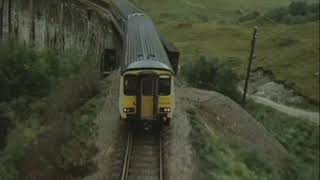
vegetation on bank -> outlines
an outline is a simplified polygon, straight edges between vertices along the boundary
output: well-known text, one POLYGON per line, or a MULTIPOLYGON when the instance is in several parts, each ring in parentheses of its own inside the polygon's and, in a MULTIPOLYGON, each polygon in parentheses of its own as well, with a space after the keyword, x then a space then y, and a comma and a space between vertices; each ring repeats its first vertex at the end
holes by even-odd
POLYGON ((235 144, 225 137, 218 134, 213 135, 208 132, 206 128, 199 119, 196 111, 192 110, 188 111, 192 126, 192 131, 191 136, 193 147, 195 151, 195 157, 199 167, 196 172, 200 179, 225 179, 262 180, 284 180, 288 179, 293 180, 315 180, 319 179, 319 127, 306 123, 302 120, 292 118, 268 108, 251 104, 247 107, 256 117, 280 142, 286 148, 290 155, 288 159, 282 165, 278 164, 274 164, 269 160, 261 152, 253 151, 248 148, 235 144))
POLYGON ((233 147, 225 142, 230 142, 224 140, 223 136, 210 135, 202 122, 198 118, 196 113, 193 109, 188 111, 192 126, 191 138, 193 147, 198 169, 196 169, 196 173, 199 180, 213 179, 222 180, 236 179, 241 180, 258 180, 279 179, 279 175, 271 162, 266 160, 262 154, 258 152, 246 151, 246 148, 234 148, 240 146, 235 146, 233 147))
POLYGON ((268 107, 251 102, 246 105, 246 109, 262 124, 266 127, 266 128, 287 150, 291 154, 290 164, 289 168, 287 172, 287 179, 298 180, 303 180, 307 179, 312 180, 319 180, 319 164, 320 160, 319 153, 320 146, 319 137, 319 126, 310 122, 306 120, 294 118, 268 107))
MULTIPOLYGON (((257 60, 253 63, 253 68, 262 67, 273 72, 278 80, 285 81, 296 91, 318 103, 319 99, 319 71, 319 20, 304 22, 297 24, 289 24, 282 22, 272 22, 262 18, 263 22, 251 21, 239 22, 239 18, 258 11, 260 17, 270 14, 276 15, 276 9, 283 7, 287 9, 291 2, 287 0, 271 0, 267 1, 245 0, 234 1, 230 0, 189 0, 163 1, 133 0, 137 5, 151 15, 160 31, 166 38, 173 42, 182 51, 181 63, 186 64, 195 60, 202 54, 213 57, 218 55, 222 61, 232 59, 237 62, 235 68, 236 72, 239 77, 244 78, 248 59, 253 25, 260 24, 257 43, 257 60)), ((310 0, 308 3, 308 9, 317 5, 311 5, 319 2, 315 0, 310 0)), ((290 13, 289 10, 283 13, 290 13)), ((299 19, 299 16, 294 17, 299 19)))
POLYGON ((261 14, 259 11, 254 11, 244 15, 239 18, 239 22, 242 22, 255 21, 259 24, 260 23, 272 22, 276 23, 293 24, 300 24, 308 22, 318 21, 320 16, 319 12, 319 8, 320 4, 318 3, 308 3, 304 1, 292 1, 287 7, 283 7, 275 8, 266 12, 265 14, 261 14))
POLYGON ((236 73, 232 69, 231 64, 222 63, 219 59, 215 57, 213 58, 209 58, 201 55, 199 59, 183 65, 181 69, 181 73, 184 79, 192 86, 203 89, 212 90, 219 92, 225 95, 238 102, 240 102, 240 94, 237 89, 237 84, 238 86, 239 79, 236 73))
POLYGON ((1 145, 0 154, 0 179, 6 180, 25 179, 69 179, 82 177, 94 170, 95 166, 93 162, 93 158, 97 151, 93 140, 96 136, 96 127, 93 121, 99 106, 100 101, 94 98, 99 94, 99 75, 95 70, 95 65, 90 57, 80 57, 78 51, 74 50, 67 50, 60 54, 56 52, 48 50, 38 52, 28 47, 13 43, 8 43, 0 45, 0 92, 6 96, 1 96, 0 103, 0 141, 1 145))
POLYGON ((50 90, 56 84, 58 80, 67 77, 72 74, 79 72, 81 60, 80 53, 70 50, 66 51, 64 54, 60 55, 51 50, 45 50, 38 53, 28 47, 23 46, 14 42, 0 43, 0 52, 1 56, 0 63, 0 92, 2 95, 0 101, 9 101, 22 96, 26 96, 38 98, 48 95, 50 90))

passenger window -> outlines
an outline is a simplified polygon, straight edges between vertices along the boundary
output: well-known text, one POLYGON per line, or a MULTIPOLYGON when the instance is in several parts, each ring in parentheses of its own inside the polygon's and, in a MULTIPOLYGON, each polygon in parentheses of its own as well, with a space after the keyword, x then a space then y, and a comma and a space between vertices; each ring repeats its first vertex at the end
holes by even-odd
POLYGON ((170 95, 171 89, 171 79, 169 78, 160 78, 159 81, 159 95, 161 96, 165 96, 170 95))
POLYGON ((133 96, 136 95, 137 89, 137 77, 133 75, 127 75, 126 77, 125 75, 124 82, 124 94, 129 96, 133 96))
POLYGON ((149 96, 153 95, 153 89, 154 83, 153 85, 154 80, 152 79, 144 79, 142 82, 142 94, 145 95, 149 96))

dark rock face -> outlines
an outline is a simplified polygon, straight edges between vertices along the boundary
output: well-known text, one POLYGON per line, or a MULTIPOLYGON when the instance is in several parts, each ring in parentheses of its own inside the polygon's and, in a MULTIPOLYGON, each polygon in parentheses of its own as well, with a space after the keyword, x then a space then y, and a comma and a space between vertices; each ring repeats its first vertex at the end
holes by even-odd
POLYGON ((38 49, 52 48, 61 51, 68 49, 80 49, 83 55, 90 54, 100 58, 104 49, 113 47, 115 38, 111 24, 107 18, 95 11, 90 10, 91 8, 75 0, 57 0, 53 1, 49 0, 28 0, 24 1, 16 0, 0 0, 0 7, 3 1, 3 12, 0 11, 0 16, 2 16, 3 22, 0 26, 3 41, 4 40, 13 39, 27 45, 31 45, 38 49))
MULTIPOLYGON (((87 57, 94 62, 90 64, 96 65, 95 69, 99 70, 99 65, 105 49, 112 49, 120 47, 119 38, 115 32, 112 25, 107 17, 100 12, 92 10, 93 8, 86 5, 77 0, 20 0, 0 0, 0 42, 12 41, 16 41, 27 46, 32 46, 35 50, 54 49, 58 54, 68 49, 77 50, 81 53, 81 57, 87 57)), ((7 136, 11 127, 10 118, 3 117, 0 111, 0 149, 5 148, 7 136)))
POLYGON ((0 115, 0 150, 1 150, 6 146, 7 140, 7 136, 9 131, 12 126, 9 119, 0 115))

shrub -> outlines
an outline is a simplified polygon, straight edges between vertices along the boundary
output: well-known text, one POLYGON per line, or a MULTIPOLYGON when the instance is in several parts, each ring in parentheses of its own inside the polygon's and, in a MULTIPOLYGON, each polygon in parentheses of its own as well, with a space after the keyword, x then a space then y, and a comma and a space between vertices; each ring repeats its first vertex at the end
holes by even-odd
POLYGON ((201 56, 199 60, 182 66, 182 74, 188 83, 193 86, 199 88, 211 90, 214 90, 223 94, 231 98, 236 101, 240 100, 240 94, 237 90, 237 85, 239 80, 236 74, 234 73, 229 64, 221 64, 218 58, 211 58, 211 59, 201 56))
POLYGON ((9 160, 6 160, 0 159, 0 179, 5 180, 18 180, 19 178, 19 174, 13 162, 9 160))
POLYGON ((302 1, 296 1, 298 2, 293 2, 287 7, 283 7, 274 9, 270 11, 265 14, 265 17, 272 19, 275 22, 289 24, 299 24, 307 22, 319 20, 319 3, 307 4, 306 2, 302 1))
POLYGON ((293 37, 280 37, 280 38, 276 40, 279 47, 285 47, 297 44, 298 42, 299 44, 299 41, 293 37))
POLYGON ((225 95, 238 102, 240 102, 240 96, 241 96, 237 89, 237 87, 239 80, 237 74, 231 69, 229 65, 223 64, 219 66, 216 82, 215 90, 225 95))
POLYGON ((275 9, 274 9, 269 12, 264 16, 266 16, 276 22, 282 22, 286 16, 287 16, 288 12, 287 8, 277 8, 275 9))
MULTIPOLYGON (((95 125, 93 121, 95 117, 96 106, 91 104, 85 106, 81 108, 88 100, 97 94, 99 81, 99 73, 95 71, 95 62, 92 55, 83 58, 78 51, 72 50, 68 50, 61 54, 54 51, 48 50, 40 52, 36 52, 30 48, 13 43, 0 44, 0 93, 6 94, 5 98, 0 96, 0 126, 4 125, 3 121, 9 119, 13 122, 15 127, 10 132, 8 136, 8 144, 1 153, 0 158, 0 179, 11 180, 24 178, 27 179, 50 179, 66 179, 66 177, 77 177, 88 174, 94 167, 93 158, 96 152, 96 147, 92 140, 96 135, 95 125), (1 104, 5 104, 8 108, 2 108, 1 104), (13 116, 11 115, 9 111, 13 111, 13 116), (76 110, 80 107, 80 112, 76 110), (9 116, 3 116, 9 113, 9 116)), ((0 128, 0 135, 7 134, 7 129, 0 128)))
POLYGON ((296 2, 292 2, 288 7, 289 13, 294 16, 300 16, 298 15, 302 16, 306 15, 308 11, 308 6, 306 2, 302 1, 298 1, 296 2))
POLYGON ((310 4, 308 7, 308 11, 312 13, 318 13, 319 15, 320 5, 319 3, 312 3, 314 4, 310 4))
POLYGON ((68 50, 60 55, 51 50, 46 50, 40 53, 35 53, 35 51, 28 47, 20 45, 14 42, 0 44, 0 92, 3 96, 0 96, 0 101, 8 101, 14 98, 16 98, 22 95, 26 96, 41 97, 47 95, 53 85, 60 79, 74 73, 78 73, 82 58, 80 57, 80 53, 74 50, 68 50))
POLYGON ((208 89, 212 89, 214 88, 213 83, 215 81, 218 68, 217 59, 213 58, 211 61, 206 58, 207 57, 201 56, 199 60, 188 64, 183 66, 182 69, 182 73, 185 77, 187 81, 188 82, 192 85, 199 88, 208 89))
POLYGON ((1 93, 7 94, 1 97, 0 101, 7 100, 14 97, 17 97, 23 94, 35 94, 34 90, 40 88, 39 86, 47 86, 46 81, 47 80, 39 70, 34 67, 38 65, 37 57, 35 53, 29 48, 25 47, 12 43, 7 43, 9 44, 4 44, 0 45, 0 57, 1 55, 0 64, 0 80, 2 88, 0 89, 1 93))
POLYGON ((301 24, 305 22, 307 22, 307 18, 306 16, 298 15, 296 16, 288 15, 284 17, 283 22, 287 24, 301 24))
POLYGON ((252 12, 240 17, 239 20, 239 22, 241 22, 253 20, 259 17, 260 15, 260 13, 258 11, 254 11, 252 12))
POLYGON ((0 151, 5 147, 7 142, 6 142, 8 131, 9 133, 9 128, 13 125, 10 123, 12 123, 8 117, 1 115, 1 111, 0 113, 0 151))

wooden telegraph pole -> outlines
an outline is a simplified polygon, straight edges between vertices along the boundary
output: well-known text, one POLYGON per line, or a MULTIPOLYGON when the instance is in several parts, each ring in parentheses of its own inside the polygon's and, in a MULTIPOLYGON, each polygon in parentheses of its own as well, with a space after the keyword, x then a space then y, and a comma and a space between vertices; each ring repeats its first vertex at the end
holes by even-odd
POLYGON ((0 42, 2 40, 3 34, 3 21, 4 7, 4 1, 6 0, 1 0, 0 9, 0 42))
POLYGON ((253 37, 251 43, 251 49, 250 53, 248 66, 247 69, 247 73, 245 81, 244 91, 243 93, 242 104, 245 105, 246 101, 246 97, 248 85, 250 77, 251 68, 253 59, 257 58, 256 57, 255 53, 256 43, 258 28, 256 25, 254 28, 253 37))
POLYGON ((8 34, 9 38, 11 38, 12 32, 12 0, 8 0, 8 34))
POLYGON ((29 31, 30 42, 29 42, 33 48, 35 45, 35 23, 34 8, 35 8, 34 5, 34 0, 29 0, 29 4, 30 18, 30 33, 29 31))

